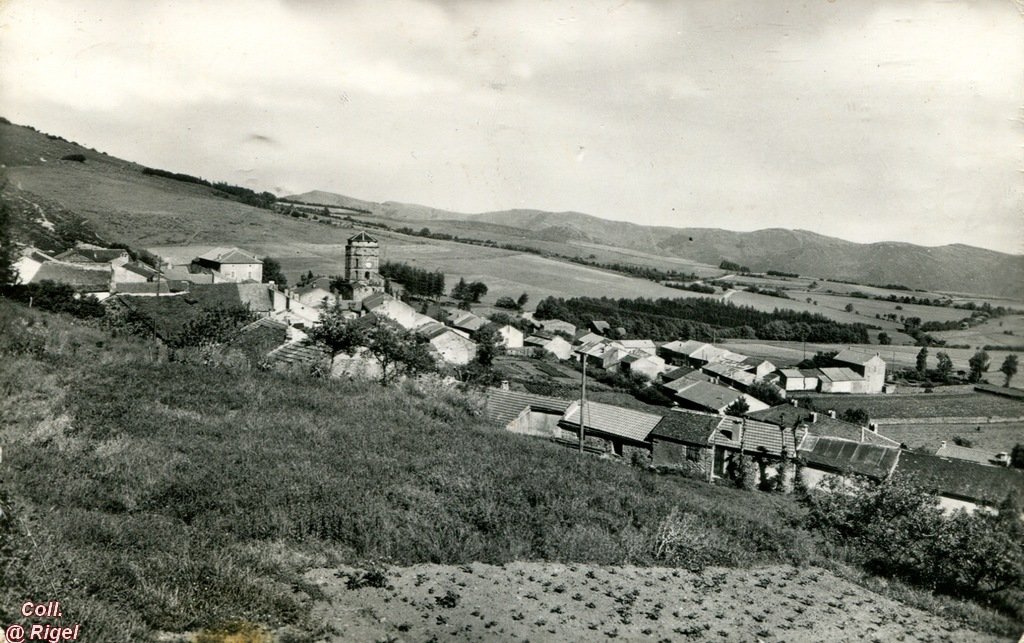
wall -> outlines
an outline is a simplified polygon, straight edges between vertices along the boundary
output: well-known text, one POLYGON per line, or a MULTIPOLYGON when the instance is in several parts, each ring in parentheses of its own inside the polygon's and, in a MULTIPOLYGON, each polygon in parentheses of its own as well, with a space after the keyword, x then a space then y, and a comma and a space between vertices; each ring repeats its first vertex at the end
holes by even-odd
POLYGON ((218 271, 228 279, 236 282, 240 282, 250 280, 258 282, 262 282, 263 268, 262 264, 221 264, 218 271))
POLYGON ((668 440, 652 438, 652 462, 653 466, 672 469, 695 477, 706 478, 712 465, 712 453, 711 448, 691 446, 668 440), (689 449, 697 449, 699 454, 696 460, 689 459, 689 449))

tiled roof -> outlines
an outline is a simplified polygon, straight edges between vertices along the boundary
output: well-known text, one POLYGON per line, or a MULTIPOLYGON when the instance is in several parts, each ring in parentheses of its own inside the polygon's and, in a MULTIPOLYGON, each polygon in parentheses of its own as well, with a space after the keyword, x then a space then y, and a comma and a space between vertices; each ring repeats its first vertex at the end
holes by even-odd
POLYGON ((877 353, 873 354, 856 351, 851 349, 847 349, 840 352, 832 358, 833 361, 859 365, 863 365, 875 358, 878 357, 877 353))
POLYGON ((1024 473, 1012 468, 982 465, 967 461, 922 454, 904 450, 900 455, 897 467, 897 473, 911 477, 928 488, 943 495, 970 501, 995 505, 1004 500, 1011 492, 1024 493, 1024 473))
POLYGON ((652 340, 639 339, 641 340, 617 340, 617 344, 628 350, 640 350, 649 354, 654 355, 656 351, 656 343, 652 340))
POLYGON ((152 295, 186 292, 190 289, 191 285, 189 281, 175 280, 165 281, 163 280, 158 282, 130 282, 116 283, 115 288, 116 292, 124 294, 154 294, 152 295))
POLYGON ((262 261, 253 255, 234 247, 219 247, 211 249, 197 258, 215 263, 226 264, 262 264, 262 261))
POLYGON ((809 436, 802 442, 799 454, 807 463, 838 473, 848 472, 872 477, 876 479, 885 479, 893 470, 901 453, 897 448, 861 443, 840 438, 809 436))
POLYGON ((120 267, 126 270, 147 278, 151 278, 157 275, 158 273, 155 269, 143 263, 135 261, 131 261, 120 267))
POLYGON ((587 332, 574 339, 574 342, 580 344, 590 344, 601 343, 607 341, 605 337, 592 332, 587 332))
POLYGON ((353 236, 348 239, 348 243, 377 243, 377 240, 372 237, 365 232, 362 231, 357 234, 353 236))
POLYGON ((744 385, 752 385, 755 381, 755 375, 737 366, 727 363, 710 363, 702 368, 705 372, 737 382, 744 385))
POLYGON ((307 365, 311 366, 329 356, 329 352, 323 347, 308 340, 301 340, 284 344, 273 350, 266 357, 267 362, 273 364, 280 364, 292 366, 299 365, 307 365))
POLYGON ((385 293, 376 293, 363 299, 362 302, 363 307, 367 310, 373 310, 373 309, 394 298, 385 293))
POLYGON ((611 328, 609 323, 605 321, 601 320, 595 320, 591 322, 591 327, 597 332, 608 332, 611 328))
POLYGON ((800 370, 796 369, 788 368, 790 369, 781 369, 780 371, 784 377, 792 379, 801 379, 806 377, 800 370))
POLYGON ((96 247, 87 247, 79 246, 56 255, 54 259, 72 262, 86 261, 96 263, 108 263, 127 254, 125 250, 121 249, 111 249, 96 247))
POLYGON ((864 377, 848 368, 832 367, 819 368, 820 372, 823 377, 833 382, 842 381, 863 381, 864 377))
POLYGON ((674 393, 676 397, 690 402, 707 409, 720 410, 730 405, 737 399, 743 396, 741 392, 708 382, 697 382, 674 393))
POLYGON ((783 428, 771 423, 763 422, 757 420, 732 418, 731 426, 727 423, 723 423, 720 428, 724 429, 732 428, 732 437, 728 438, 720 431, 715 434, 714 443, 718 445, 738 449, 742 446, 744 452, 763 453, 780 457, 783 446, 790 455, 796 455, 796 447, 803 433, 790 428, 783 428))
POLYGON ((945 443, 935 452, 935 456, 952 458, 975 462, 981 464, 1002 466, 996 458, 999 452, 965 447, 953 444, 945 443))
POLYGON ((714 432, 722 422, 729 422, 724 416, 703 413, 684 411, 673 411, 664 414, 662 419, 650 434, 652 438, 661 438, 704 446, 708 445, 714 432))
MULTIPOLYGON (((595 402, 587 402, 585 417, 586 429, 625 438, 639 442, 645 441, 648 435, 661 420, 661 416, 595 402)), ((563 417, 562 422, 572 426, 579 427, 579 404, 575 401, 563 417)))
POLYGON ((689 356, 708 345, 705 343, 694 340, 682 341, 676 341, 667 343, 662 346, 662 350, 689 356))
POLYGON ((528 408, 540 412, 555 414, 563 414, 571 403, 570 401, 515 391, 509 391, 491 388, 487 390, 486 405, 486 412, 489 419, 503 426, 517 418, 522 411, 528 408))
POLYGON ((112 268, 108 265, 100 265, 78 264, 59 261, 48 261, 41 264, 38 270, 32 279, 32 283, 39 283, 45 281, 51 281, 72 286, 77 290, 92 292, 109 291, 112 277, 112 268))
POLYGON ((799 425, 805 426, 810 434, 826 437, 834 437, 854 441, 894 447, 899 446, 898 442, 882 435, 854 424, 842 420, 831 418, 825 413, 818 413, 816 421, 811 423, 811 411, 790 405, 780 405, 767 409, 749 413, 749 417, 762 421, 769 422, 787 427, 793 427, 799 425))
POLYGON ((483 327, 487 322, 483 319, 471 313, 465 313, 453 319, 452 325, 459 328, 467 329, 471 331, 476 331, 483 327))

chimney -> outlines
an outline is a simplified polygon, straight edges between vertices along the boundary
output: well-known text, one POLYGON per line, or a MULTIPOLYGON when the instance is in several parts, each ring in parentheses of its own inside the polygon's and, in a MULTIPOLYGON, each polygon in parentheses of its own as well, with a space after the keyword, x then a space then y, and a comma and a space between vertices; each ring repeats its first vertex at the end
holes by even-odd
POLYGON ((869 423, 869 427, 868 427, 872 432, 877 433, 878 431, 878 427, 877 423, 869 423))
POLYGON ((791 401, 791 405, 794 407, 798 407, 798 400, 796 399, 792 399, 791 401))
POLYGON ((504 391, 509 391, 510 389, 510 385, 508 380, 502 380, 500 384, 500 389, 504 391))
POLYGON ((944 439, 940 444, 940 449, 944 449, 947 445, 947 443, 944 439))
POLYGON ((817 422, 818 414, 815 412, 811 412, 810 416, 810 420, 812 424, 817 422))
POLYGON ((828 409, 828 416, 833 419, 837 418, 836 417, 836 413, 835 410, 830 409, 829 411, 828 409))
POLYGON ((999 452, 995 457, 995 461, 1001 465, 1005 466, 1009 466, 1010 462, 1009 454, 1006 452, 999 452))

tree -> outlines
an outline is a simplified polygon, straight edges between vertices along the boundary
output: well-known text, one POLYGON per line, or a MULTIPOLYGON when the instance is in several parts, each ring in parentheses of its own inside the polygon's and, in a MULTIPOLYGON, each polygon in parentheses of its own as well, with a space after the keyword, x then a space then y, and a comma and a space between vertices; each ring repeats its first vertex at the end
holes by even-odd
POLYGON ((517 306, 521 309, 525 306, 529 299, 528 293, 524 292, 516 299, 517 306))
POLYGON ((856 424, 860 426, 865 426, 869 424, 870 418, 868 412, 862 408, 848 408, 841 414, 840 419, 850 423, 856 424))
POLYGON ((980 382, 983 373, 988 371, 991 362, 989 354, 986 351, 982 350, 977 352, 970 358, 969 363, 970 370, 969 377, 969 382, 980 382))
POLYGON ((1013 448, 1010 455, 1010 465, 1015 468, 1024 469, 1024 444, 1017 443, 1013 448))
POLYGON ((497 298, 495 302, 495 307, 512 310, 518 310, 519 308, 517 302, 510 297, 506 296, 497 298))
POLYGON ((748 388, 747 393, 753 397, 772 406, 774 406, 785 403, 785 399, 779 387, 769 382, 762 380, 753 384, 748 388))
POLYGON ((887 333, 883 331, 878 334, 878 340, 880 345, 890 345, 892 342, 891 337, 887 333))
POLYGON ((923 378, 926 376, 927 370, 927 366, 928 352, 927 347, 922 347, 922 348, 917 355, 916 360, 916 370, 919 376, 923 378))
POLYGON ((1004 386, 1008 388, 1014 375, 1016 375, 1018 371, 1018 358, 1016 354, 1008 354, 1004 360, 1000 368, 1000 372, 1004 374, 1005 380, 1004 386))
POLYGON ((276 286, 283 287, 287 287, 287 278, 283 272, 280 264, 276 259, 269 257, 263 257, 263 277, 262 281, 265 283, 274 282, 276 286))
POLYGON ((937 372, 942 381, 947 383, 951 380, 954 368, 952 360, 948 354, 944 352, 939 352, 937 355, 937 372))
POLYGON ((741 416, 749 411, 749 404, 744 397, 739 397, 725 409, 725 414, 736 416, 741 416))
POLYGON ((321 312, 320 322, 310 330, 309 335, 310 339, 327 347, 331 352, 332 361, 339 353, 351 354, 359 347, 365 345, 367 337, 365 329, 343 315, 348 310, 339 304, 339 302, 321 312))
POLYGON ((368 332, 367 351, 377 362, 381 369, 380 383, 386 386, 402 376, 411 376, 435 369, 435 362, 430 353, 426 340, 386 320, 379 320, 368 332))
POLYGON ((9 209, 5 201, 0 204, 0 286, 13 284, 18 281, 18 270, 14 264, 16 259, 16 252, 11 234, 11 226, 12 222, 9 209))
POLYGON ((854 307, 852 303, 847 303, 843 309, 847 312, 852 312, 854 311, 854 307))
POLYGON ((464 278, 460 278, 460 280, 452 290, 451 295, 454 298, 465 304, 472 303, 478 303, 481 297, 488 292, 488 288, 484 283, 477 281, 467 283, 464 278))
POLYGON ((497 332, 494 324, 486 324, 472 334, 471 339, 477 344, 476 357, 476 361, 481 365, 487 367, 492 365, 494 358, 497 354, 500 341, 500 336, 497 332))

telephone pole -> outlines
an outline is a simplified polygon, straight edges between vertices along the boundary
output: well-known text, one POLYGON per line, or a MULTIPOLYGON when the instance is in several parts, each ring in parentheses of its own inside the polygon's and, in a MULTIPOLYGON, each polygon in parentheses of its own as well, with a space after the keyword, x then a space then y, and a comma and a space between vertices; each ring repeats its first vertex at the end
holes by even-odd
POLYGON ((581 352, 581 358, 583 362, 581 385, 581 398, 580 409, 579 432, 579 449, 582 454, 584 451, 585 428, 584 413, 586 406, 586 377, 587 357, 586 353, 581 352))

